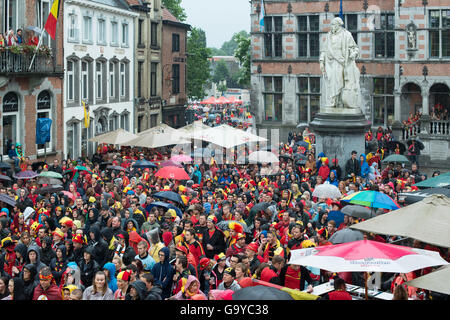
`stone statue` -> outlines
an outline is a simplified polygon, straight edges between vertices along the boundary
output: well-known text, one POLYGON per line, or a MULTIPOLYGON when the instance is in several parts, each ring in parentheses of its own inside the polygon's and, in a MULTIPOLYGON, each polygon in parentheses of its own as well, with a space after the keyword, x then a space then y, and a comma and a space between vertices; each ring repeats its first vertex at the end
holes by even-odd
POLYGON ((416 40, 417 34, 416 30, 416 26, 411 22, 407 27, 407 45, 408 49, 412 49, 412 50, 416 49, 416 44, 417 44, 416 40))
POLYGON ((360 88, 359 84, 360 78, 360 73, 355 61, 359 56, 359 49, 350 32, 343 27, 344 24, 341 18, 337 17, 331 21, 331 29, 328 33, 319 58, 320 66, 326 85, 326 93, 324 106, 325 110, 322 109, 321 112, 330 113, 338 112, 340 108, 342 113, 346 113, 345 109, 352 109, 347 111, 350 113, 361 113, 361 109, 359 105, 360 99, 360 88))

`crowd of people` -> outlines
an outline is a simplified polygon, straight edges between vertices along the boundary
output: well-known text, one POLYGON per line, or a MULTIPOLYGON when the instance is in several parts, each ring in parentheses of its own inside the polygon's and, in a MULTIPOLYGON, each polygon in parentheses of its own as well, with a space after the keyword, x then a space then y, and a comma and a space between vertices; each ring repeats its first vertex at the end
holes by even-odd
POLYGON ((23 45, 30 45, 37 46, 39 41, 38 37, 35 35, 33 31, 29 31, 29 33, 31 33, 28 38, 24 38, 24 31, 20 28, 15 31, 11 29, 4 33, 0 33, 0 48, 4 48, 23 45))
MULTIPOLYGON (((365 278, 359 273, 333 273, 315 268, 289 264, 291 250, 330 245, 329 238, 336 232, 359 221, 349 216, 338 226, 327 214, 343 207, 339 199, 318 199, 311 194, 318 185, 328 183, 336 185, 344 196, 362 190, 375 190, 386 193, 398 202, 397 193, 415 191, 414 183, 426 178, 414 163, 410 170, 391 164, 382 169, 381 154, 377 152, 369 158, 353 151, 344 165, 324 154, 315 155, 313 147, 301 149, 296 143, 303 138, 302 133, 295 133, 279 147, 280 169, 278 174, 263 176, 259 164, 218 164, 214 161, 206 163, 180 163, 191 178, 184 181, 155 177, 156 168, 135 168, 135 162, 146 159, 158 165, 171 158, 171 148, 151 149, 100 145, 92 158, 56 160, 38 166, 37 172, 53 171, 62 175, 62 186, 40 184, 38 179, 14 179, 14 170, 2 169, 13 180, 0 185, 0 195, 14 197, 15 206, 1 201, 0 222, 1 255, 0 260, 0 300, 231 300, 235 291, 253 285, 253 279, 309 292, 317 285, 334 279, 336 292, 328 294, 322 299, 349 299, 349 295, 342 293, 343 282, 362 286, 365 278), (166 200, 154 196, 160 191, 171 191, 179 195, 182 201, 166 200), (300 166, 294 156, 300 152, 306 156, 308 161, 300 166)), ((395 298, 419 297, 422 291, 429 297, 431 293, 405 285, 406 281, 432 270, 426 269, 404 274, 385 274, 381 290, 395 292, 395 298)), ((437 248, 415 241, 409 245, 439 251, 445 259, 449 259, 448 248, 437 248)), ((33 170, 33 164, 26 157, 16 171, 33 170)), ((387 242, 393 239, 381 235, 365 234, 366 239, 387 242)))

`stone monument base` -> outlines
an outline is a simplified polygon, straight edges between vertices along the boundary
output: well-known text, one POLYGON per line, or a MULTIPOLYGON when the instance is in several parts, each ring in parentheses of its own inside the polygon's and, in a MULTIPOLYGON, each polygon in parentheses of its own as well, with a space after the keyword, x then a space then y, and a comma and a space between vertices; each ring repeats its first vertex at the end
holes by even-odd
MULTIPOLYGON (((345 162, 351 157, 351 153, 354 149, 358 154, 358 160, 360 154, 365 153, 365 133, 370 126, 370 122, 366 120, 365 116, 359 112, 351 113, 332 112, 334 113, 318 113, 310 124, 310 127, 314 133, 316 138, 315 148, 316 152, 316 159, 321 152, 325 153, 329 160, 329 166, 332 166, 332 159, 337 157, 343 176, 345 173, 345 162)), ((343 109, 346 111, 351 109, 343 109)), ((336 109, 340 111, 341 109, 336 109)))

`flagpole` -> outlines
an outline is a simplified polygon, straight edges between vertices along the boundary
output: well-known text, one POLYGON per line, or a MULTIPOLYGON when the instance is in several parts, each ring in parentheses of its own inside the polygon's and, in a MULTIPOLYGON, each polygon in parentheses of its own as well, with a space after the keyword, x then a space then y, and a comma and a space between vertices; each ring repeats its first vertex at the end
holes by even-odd
POLYGON ((38 50, 42 42, 43 36, 45 32, 45 27, 43 27, 41 31, 41 33, 38 44, 35 49, 33 57, 29 67, 28 71, 30 71, 36 56, 38 50))

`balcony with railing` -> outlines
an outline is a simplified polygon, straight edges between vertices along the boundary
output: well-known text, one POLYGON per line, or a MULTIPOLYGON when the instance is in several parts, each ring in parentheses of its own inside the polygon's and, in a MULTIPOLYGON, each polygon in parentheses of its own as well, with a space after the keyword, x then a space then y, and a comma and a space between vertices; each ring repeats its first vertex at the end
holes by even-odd
POLYGON ((16 46, 12 47, 0 48, 0 75, 9 77, 14 76, 30 76, 35 75, 44 76, 51 75, 57 72, 57 68, 55 62, 55 58, 50 51, 46 49, 37 51, 32 66, 31 64, 34 54, 34 47, 30 46, 16 46))

